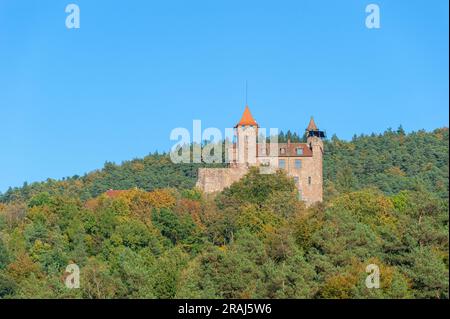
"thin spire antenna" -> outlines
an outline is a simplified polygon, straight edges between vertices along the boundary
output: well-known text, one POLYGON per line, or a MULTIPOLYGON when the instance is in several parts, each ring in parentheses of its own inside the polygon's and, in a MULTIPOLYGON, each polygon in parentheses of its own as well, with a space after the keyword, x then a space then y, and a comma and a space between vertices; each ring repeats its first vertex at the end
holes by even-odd
POLYGON ((248 83, 246 79, 245 86, 245 104, 247 107, 248 103, 248 83))

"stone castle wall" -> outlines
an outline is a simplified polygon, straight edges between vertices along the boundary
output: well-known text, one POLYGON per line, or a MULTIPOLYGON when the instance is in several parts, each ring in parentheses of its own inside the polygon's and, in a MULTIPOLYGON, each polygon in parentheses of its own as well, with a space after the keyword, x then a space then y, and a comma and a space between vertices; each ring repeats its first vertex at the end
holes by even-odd
POLYGON ((206 193, 210 193, 219 192, 228 187, 235 182, 239 181, 248 171, 248 169, 244 167, 231 167, 229 168, 199 168, 198 173, 198 178, 196 186, 201 189, 206 193))
MULTIPOLYGON (((316 202, 321 202, 323 198, 323 185, 322 160, 318 158, 317 152, 314 157, 304 158, 302 161, 302 169, 299 170, 298 179, 299 181, 297 186, 299 190, 301 199, 308 205, 312 204, 316 202)), ((289 175, 294 175, 292 170, 291 172, 288 172, 289 175)))
MULTIPOLYGON (((321 140, 314 137, 308 141, 312 146, 313 156, 307 157, 286 157, 280 156, 275 158, 263 157, 258 158, 259 163, 264 162, 268 160, 271 164, 271 170, 278 169, 278 160, 285 159, 285 170, 288 175, 293 177, 296 181, 296 185, 299 191, 300 199, 305 202, 307 206, 323 200, 323 144, 321 140), (301 159, 301 168, 295 168, 295 159, 301 159)), ((213 193, 222 191, 223 189, 240 180, 248 171, 247 166, 236 166, 225 168, 199 168, 198 173, 198 178, 196 186, 206 193, 213 193)))
MULTIPOLYGON (((299 198, 309 206, 317 202, 322 202, 323 198, 323 143, 320 138, 314 137, 310 137, 307 142, 311 149, 312 156, 278 156, 274 157, 266 156, 257 156, 255 165, 248 164, 250 166, 254 165, 258 166, 262 163, 270 163, 270 167, 264 168, 263 166, 259 167, 274 173, 278 168, 279 160, 284 160, 285 166, 283 169, 288 175, 293 177, 299 192, 299 198), (300 160, 301 164, 300 168, 296 168, 295 160, 300 160)), ((196 186, 206 193, 214 193, 222 191, 223 189, 240 180, 248 171, 247 165, 238 165, 234 164, 227 168, 200 168, 198 172, 198 178, 196 186)))

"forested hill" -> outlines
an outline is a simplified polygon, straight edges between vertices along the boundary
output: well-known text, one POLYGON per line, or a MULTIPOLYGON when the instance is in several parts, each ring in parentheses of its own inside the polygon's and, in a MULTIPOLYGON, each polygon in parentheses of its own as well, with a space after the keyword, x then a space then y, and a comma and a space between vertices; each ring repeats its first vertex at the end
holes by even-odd
POLYGON ((80 177, 36 183, 8 191, 0 203, 0 298, 309 298, 449 298, 448 128, 405 134, 402 130, 388 131, 381 135, 359 136, 348 142, 332 137, 325 145, 325 200, 308 208, 299 199, 295 182, 281 170, 273 174, 259 174, 258 168, 253 168, 241 180, 214 196, 206 196, 194 187, 198 165, 173 165, 167 155, 152 155, 118 165, 107 163, 103 169, 80 177), (65 283, 67 265, 76 264, 80 270, 80 289, 68 289, 65 283), (379 289, 369 288, 366 283, 368 266, 378 267, 380 275, 379 289), (103 193, 107 189, 127 190, 103 193))
MULTIPOLYGON (((351 141, 340 140, 335 135, 325 142, 324 168, 325 190, 325 197, 370 186, 375 187, 387 194, 394 194, 401 190, 425 190, 436 194, 442 198, 448 198, 449 182, 448 178, 449 166, 449 139, 448 128, 437 129, 432 132, 419 131, 407 134, 400 127, 397 131, 387 130, 384 134, 355 136, 351 141)), ((11 188, 0 196, 0 202, 26 201, 36 194, 42 192, 75 196, 84 200, 95 197, 109 189, 128 189, 136 187, 146 190, 171 187, 182 189, 192 188, 195 184, 198 168, 202 164, 173 164, 167 154, 152 154, 143 158, 124 162, 120 165, 109 162, 101 169, 82 176, 75 176, 57 180, 50 179, 46 181, 23 185, 23 187, 11 188)), ((280 142, 289 137, 296 139, 300 135, 288 133, 281 133, 280 142)))
POLYGON ((328 187, 327 194, 352 190, 373 186, 390 195, 403 190, 424 190, 437 194, 443 198, 448 198, 449 184, 449 133, 448 128, 437 129, 432 132, 418 131, 406 135, 401 126, 397 131, 388 130, 383 135, 358 136, 353 138, 351 142, 345 142, 333 137, 326 144, 325 149, 324 178, 328 187))

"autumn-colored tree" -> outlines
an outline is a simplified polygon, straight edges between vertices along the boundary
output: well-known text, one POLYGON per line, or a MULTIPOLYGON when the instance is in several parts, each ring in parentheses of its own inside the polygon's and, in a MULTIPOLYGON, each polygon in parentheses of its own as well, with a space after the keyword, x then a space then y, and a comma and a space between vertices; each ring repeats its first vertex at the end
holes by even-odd
MULTIPOLYGON (((272 174, 260 174, 257 168, 250 169, 248 174, 219 194, 205 194, 194 187, 198 168, 207 164, 174 165, 167 154, 154 154, 120 164, 106 163, 103 169, 85 175, 24 185, 0 195, 0 298, 445 298, 449 298, 448 177, 448 129, 406 133, 401 128, 380 134, 355 136, 350 142, 334 137, 325 141, 324 166, 324 202, 307 208, 299 199, 294 181, 282 171, 272 174), (81 289, 67 289, 64 284, 65 270, 68 263, 77 263, 81 272, 81 289), (380 271, 380 288, 369 288, 365 285, 367 265, 376 265, 380 271)), ((299 134, 288 132, 281 137, 301 138, 299 134)))

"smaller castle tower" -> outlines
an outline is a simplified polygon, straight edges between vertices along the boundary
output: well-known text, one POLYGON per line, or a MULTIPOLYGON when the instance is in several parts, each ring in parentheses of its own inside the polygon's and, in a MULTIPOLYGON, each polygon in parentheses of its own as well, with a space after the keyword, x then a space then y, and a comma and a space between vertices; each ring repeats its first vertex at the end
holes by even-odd
POLYGON ((235 154, 236 164, 239 166, 252 166, 257 164, 257 143, 258 131, 259 125, 254 119, 247 104, 240 121, 235 125, 235 131, 237 139, 237 149, 235 154))
POLYGON ((311 117, 310 121, 307 128, 306 127, 307 144, 309 148, 312 152, 312 156, 313 160, 307 179, 308 187, 304 187, 307 192, 306 196, 308 197, 311 202, 321 202, 323 199, 323 143, 322 139, 325 137, 325 133, 318 129, 313 117, 311 117))

